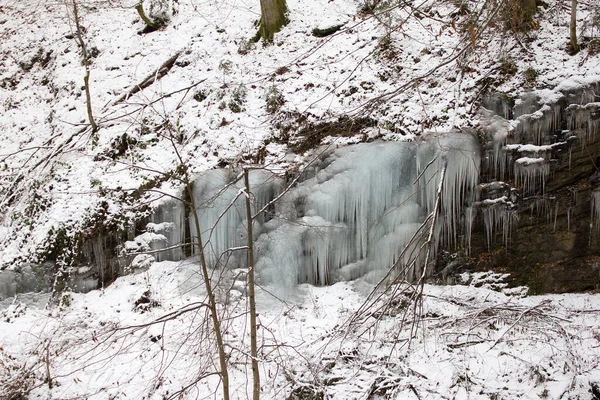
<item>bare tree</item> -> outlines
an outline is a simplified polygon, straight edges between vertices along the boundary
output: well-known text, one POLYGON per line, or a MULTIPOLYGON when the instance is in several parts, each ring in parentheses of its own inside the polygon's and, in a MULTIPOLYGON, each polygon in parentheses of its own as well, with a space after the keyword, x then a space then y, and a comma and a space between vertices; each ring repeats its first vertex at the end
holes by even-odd
POLYGON ((253 220, 250 198, 249 167, 244 168, 245 199, 247 224, 248 260, 248 292, 249 302, 250 324, 250 333, 253 382, 253 399, 258 400, 260 397, 260 375, 258 366, 257 335, 256 303, 255 296, 255 276, 254 263, 253 240, 253 234, 252 230, 253 220))
MULTIPOLYGON (((429 265, 436 252, 435 232, 439 225, 439 217, 442 210, 443 194, 448 164, 447 158, 443 157, 442 164, 432 177, 439 175, 434 207, 403 248, 393 264, 388 269, 386 273, 374 287, 358 310, 352 314, 344 324, 340 326, 339 332, 344 337, 352 332, 356 332, 361 336, 377 325, 386 314, 395 313, 394 308, 401 304, 400 321, 400 333, 406 325, 410 326, 409 342, 417 336, 422 307, 424 285, 430 269, 429 265), (408 260, 403 262, 404 257, 408 255, 408 260), (415 275, 414 271, 420 271, 419 275, 415 275)), ((415 183, 419 180, 427 169, 434 165, 436 157, 421 172, 415 183)), ((434 183, 429 180, 426 185, 434 183)))
POLYGON ((78 5, 77 0, 67 0, 66 4, 67 8, 67 11, 70 6, 73 14, 73 21, 75 25, 75 37, 79 46, 80 46, 82 54, 82 60, 85 68, 84 83, 84 87, 86 98, 86 103, 88 118, 93 134, 98 130, 98 126, 95 121, 93 114, 91 101, 90 86, 89 82, 90 78, 90 66, 91 64, 89 55, 85 41, 84 41, 82 32, 83 30, 81 25, 78 5))
POLYGON ((578 0, 571 0, 571 8, 570 31, 570 49, 573 55, 579 52, 580 48, 578 44, 577 35, 577 8, 578 0))
POLYGON ((200 260, 200 265, 202 273, 202 277, 205 285, 209 302, 209 307, 219 355, 220 371, 223 387, 223 400, 229 400, 229 377, 227 365, 228 356, 226 351, 222 333, 221 322, 219 317, 216 299, 211 282, 205 255, 203 241, 202 241, 200 225, 197 209, 194 199, 191 181, 185 165, 172 138, 170 139, 176 152, 182 167, 184 184, 189 198, 191 210, 197 234, 196 241, 197 248, 200 260))

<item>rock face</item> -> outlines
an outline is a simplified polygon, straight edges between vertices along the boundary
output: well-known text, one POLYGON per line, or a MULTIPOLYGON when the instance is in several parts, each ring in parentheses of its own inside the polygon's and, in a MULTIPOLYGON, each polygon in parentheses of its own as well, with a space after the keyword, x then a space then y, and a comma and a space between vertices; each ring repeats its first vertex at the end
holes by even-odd
MULTIPOLYGON (((480 135, 482 157, 468 158, 469 165, 479 169, 480 182, 473 196, 458 196, 451 190, 442 196, 446 204, 450 198, 458 205, 444 209, 443 218, 461 222, 449 229, 441 228, 440 237, 453 237, 440 243, 452 243, 446 250, 466 252, 469 260, 468 264, 481 271, 493 270, 510 274, 510 284, 528 286, 531 293, 591 291, 600 288, 600 84, 574 84, 550 90, 533 91, 515 101, 497 93, 485 100, 480 135)), ((406 168, 376 165, 382 160, 382 151, 371 158, 365 144, 344 150, 356 152, 367 159, 357 168, 345 164, 334 174, 323 168, 321 180, 314 182, 308 177, 291 191, 293 199, 282 199, 281 203, 294 211, 289 215, 275 207, 274 213, 283 221, 296 221, 290 226, 272 222, 258 224, 257 267, 262 271, 280 270, 283 264, 295 266, 285 278, 271 279, 278 282, 323 284, 367 274, 372 268, 363 268, 360 274, 337 276, 346 269, 369 264, 370 251, 352 257, 346 256, 359 247, 354 241, 335 234, 343 228, 354 233, 354 221, 364 207, 353 206, 355 197, 365 182, 373 182, 373 178, 351 175, 354 168, 364 174, 367 165, 377 171, 374 175, 380 180, 384 171, 397 169, 408 176, 406 168), (338 175, 351 177, 351 190, 341 190, 345 187, 334 179, 338 175), (285 238, 284 245, 279 248, 273 244, 285 238), (320 189, 324 182, 329 182, 327 189, 320 189), (309 235, 317 231, 313 241, 309 235)), ((238 248, 244 244, 244 220, 238 210, 222 214, 240 190, 215 177, 224 171, 212 171, 196 188, 196 204, 213 204, 200 212, 201 226, 211 226, 223 218, 211 234, 211 248, 220 254, 229 248, 238 248), (205 197, 206 187, 215 188, 229 187, 231 193, 218 189, 224 203, 219 206, 213 193, 205 197)), ((172 246, 195 234, 191 228, 189 233, 182 232, 186 219, 178 216, 175 231, 180 232, 177 240, 166 240, 172 246)), ((396 237, 388 244, 378 237, 360 242, 376 243, 386 249, 373 251, 382 255, 401 242, 396 237)), ((377 188, 365 186, 367 193, 377 193, 376 199, 383 198, 389 183, 377 188)), ((264 205, 275 195, 270 189, 259 197, 264 205)), ((448 146, 469 153, 468 147, 463 140, 460 145, 448 146)), ((173 215, 169 214, 154 222, 173 221, 173 215)), ((361 201, 375 208, 376 200, 361 201)), ((267 187, 259 182, 252 187, 267 187)), ((394 257, 381 264, 388 266, 394 257)), ((394 230, 402 224, 393 222, 394 230)), ((456 159, 448 164, 456 167, 456 159)), ((414 210, 415 217, 424 217, 414 210)), ((435 192, 424 197, 432 199, 435 192)))
POLYGON ((473 217, 471 237, 470 259, 476 270, 489 270, 510 273, 511 285, 528 285, 531 293, 587 291, 600 289, 600 83, 560 87, 553 91, 535 91, 514 102, 500 95, 493 95, 484 102, 482 143, 484 143, 479 201, 466 211, 473 217))
MULTIPOLYGON (((341 279, 350 279, 387 270, 432 211, 437 195, 436 174, 443 170, 448 173, 440 196, 442 213, 434 242, 444 244, 448 250, 467 253, 469 265, 477 270, 510 273, 510 284, 528 286, 531 293, 591 291, 600 289, 600 82, 531 92, 516 101, 496 93, 484 101, 480 129, 481 158, 477 141, 470 135, 431 136, 428 143, 368 143, 332 150, 330 154, 317 160, 312 170, 269 209, 268 218, 261 215, 255 222, 257 269, 265 280, 289 286, 297 283, 328 284, 341 279)), ((190 209, 177 202, 163 204, 144 224, 146 231, 136 237, 136 227, 127 232, 103 232, 86 240, 80 250, 81 264, 89 267, 73 270, 70 286, 83 292, 109 282, 134 268, 145 268, 154 260, 180 260, 189 254, 189 245, 196 233, 189 223, 190 209)), ((206 231, 201 232, 211 266, 239 268, 245 265, 245 220, 240 186, 228 170, 213 170, 194 184, 194 200, 199 206, 198 217, 206 231)), ((285 182, 266 171, 257 170, 252 176, 253 195, 260 210, 283 191, 285 182)), ((12 273, 0 277, 0 298, 29 290, 43 290, 31 276, 12 273)), ((458 264, 455 258, 443 271, 448 271, 458 264)))

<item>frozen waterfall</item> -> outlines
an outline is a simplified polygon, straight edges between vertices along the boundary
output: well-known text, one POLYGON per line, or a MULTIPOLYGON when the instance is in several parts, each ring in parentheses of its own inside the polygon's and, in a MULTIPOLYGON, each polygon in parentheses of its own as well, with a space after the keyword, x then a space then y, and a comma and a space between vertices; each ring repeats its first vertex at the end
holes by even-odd
MULTIPOLYGON (((430 135, 417 142, 383 142, 365 143, 323 151, 303 172, 302 176, 290 190, 284 192, 286 180, 265 170, 252 170, 250 174, 252 199, 255 213, 281 194, 275 203, 255 219, 254 226, 256 268, 263 281, 286 287, 301 283, 324 284, 365 276, 376 281, 395 263, 402 276, 411 279, 422 270, 422 263, 410 263, 416 259, 422 261, 418 254, 422 239, 414 241, 411 247, 403 251, 415 233, 426 235, 426 218, 434 209, 442 166, 446 165, 446 175, 441 194, 441 206, 435 229, 434 248, 441 240, 446 245, 455 246, 464 245, 468 236, 464 214, 465 205, 470 202, 479 177, 479 152, 476 139, 469 134, 430 135)), ((213 267, 243 267, 246 261, 246 229, 243 183, 238 173, 230 169, 208 171, 196 180, 193 191, 207 257, 213 267)), ((183 237, 184 231, 180 218, 174 219, 175 229, 181 233, 171 235, 175 238, 183 237)), ((197 236, 193 222, 190 226, 191 237, 197 236)))

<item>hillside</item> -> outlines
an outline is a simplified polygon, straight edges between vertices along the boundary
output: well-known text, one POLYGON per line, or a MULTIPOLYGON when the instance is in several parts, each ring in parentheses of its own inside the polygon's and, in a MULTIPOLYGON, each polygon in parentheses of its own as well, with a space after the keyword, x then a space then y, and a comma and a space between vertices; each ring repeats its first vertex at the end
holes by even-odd
MULTIPOLYGON (((371 310, 362 305, 371 286, 361 281, 343 282, 324 287, 304 285, 285 293, 274 293, 271 288, 258 289, 258 301, 262 398, 267 399, 564 399, 593 399, 600 385, 598 312, 599 295, 558 295, 521 297, 518 292, 498 293, 497 276, 487 274, 472 276, 472 286, 425 286, 422 315, 413 325, 411 308, 388 297, 379 298, 371 310)), ((23 296, 0 313, 0 397, 7 399, 222 399, 213 337, 202 305, 207 298, 195 262, 163 262, 154 264, 147 272, 120 278, 110 287, 85 294, 73 293, 62 299, 60 307, 44 309, 47 296, 35 298, 23 296)), ((251 399, 251 372, 248 358, 249 336, 246 299, 237 281, 227 295, 221 292, 230 364, 229 370, 232 399, 251 399)), ((233 277, 226 278, 229 287, 233 277)))
POLYGON ((75 16, 72 1, 5 0, 0 11, 0 399, 170 399, 221 398, 222 383, 204 283, 189 245, 194 241, 190 198, 198 192, 199 209, 208 210, 218 266, 224 253, 228 268, 211 270, 227 350, 232 398, 251 398, 247 289, 245 256, 230 256, 244 239, 242 215, 231 218, 221 208, 244 198, 239 170, 250 165, 269 176, 252 193, 256 210, 282 195, 280 207, 256 223, 259 284, 258 292, 261 392, 265 399, 427 399, 600 398, 598 293, 527 296, 525 294, 598 290, 600 199, 597 158, 600 147, 600 5, 591 0, 577 2, 578 53, 569 48, 570 5, 562 1, 433 1, 287 0, 289 21, 270 44, 255 40, 261 12, 259 1, 143 0, 147 15, 163 24, 150 30, 136 10, 137 0, 80 0, 75 16), (391 264, 421 246, 406 268, 418 284, 400 283, 391 264), (423 284, 437 257, 446 259, 437 280, 458 285, 423 284), (370 243, 372 228, 361 221, 363 215, 383 224, 376 246, 370 243), (313 261, 315 274, 288 268, 302 257, 313 261), (482 211, 472 239, 469 215, 476 206, 482 211), (369 270, 373 259, 385 264, 385 272, 369 270), (217 228, 221 218, 238 225, 217 228), (437 253, 438 243, 456 251, 437 253), (369 205, 351 208, 348 199, 369 205), (335 272, 323 264, 335 258, 335 272), (428 242, 412 241, 419 231, 428 242), (161 253, 155 242, 172 246, 161 253))
POLYGON ((144 25, 130 3, 86 1, 80 5, 84 38, 91 58, 90 75, 91 106, 100 130, 92 134, 88 122, 83 81, 85 70, 74 34, 73 13, 62 4, 13 1, 2 6, 1 90, 2 164, 2 215, 0 265, 11 268, 20 262, 43 260, 62 233, 71 238, 103 225, 112 230, 134 225, 144 205, 152 205, 163 195, 146 191, 141 196, 131 196, 139 187, 155 188, 166 194, 178 193, 177 183, 160 182, 183 162, 195 173, 221 165, 260 161, 278 170, 302 163, 304 152, 327 135, 356 137, 336 140, 338 144, 365 139, 359 134, 391 140, 410 140, 426 132, 477 127, 479 104, 486 93, 499 92, 513 99, 535 88, 547 96, 560 85, 595 81, 600 73, 596 43, 584 48, 598 32, 592 3, 580 1, 578 19, 583 50, 575 56, 567 54, 569 13, 561 3, 547 2, 540 7, 530 30, 507 30, 500 10, 463 2, 460 8, 452 2, 397 6, 388 11, 384 2, 370 9, 364 3, 337 1, 289 3, 289 21, 272 46, 251 43, 259 10, 258 4, 173 2, 175 13, 163 29, 141 35, 144 25), (128 93, 177 55, 173 64, 146 88, 128 97, 128 93), (341 25, 335 34, 322 38, 314 36, 311 31, 341 25), (175 145, 165 137, 176 137, 175 145))

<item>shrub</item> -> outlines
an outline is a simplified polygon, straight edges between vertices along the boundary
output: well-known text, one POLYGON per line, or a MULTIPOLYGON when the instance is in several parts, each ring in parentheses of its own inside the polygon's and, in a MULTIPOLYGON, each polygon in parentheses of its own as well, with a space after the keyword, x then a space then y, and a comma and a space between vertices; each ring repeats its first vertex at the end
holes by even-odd
POLYGON ((529 87, 531 87, 535 86, 536 81, 538 74, 538 73, 534 68, 530 67, 529 67, 523 72, 523 76, 525 80, 525 85, 529 87))
POLYGON ((0 347, 0 398, 10 400, 27 400, 29 397, 29 392, 32 390, 36 380, 34 372, 24 365, 19 364, 15 358, 8 354, 0 347))
POLYGON ((155 26, 166 26, 172 17, 176 12, 171 1, 167 0, 146 0, 141 2, 145 3, 147 7, 147 14, 150 19, 155 26))
POLYGON ((268 113, 273 114, 277 112, 285 102, 283 95, 275 85, 274 85, 267 89, 265 98, 266 102, 266 109, 268 113))
POLYGON ((600 54, 600 39, 592 39, 588 44, 588 53, 590 56, 594 56, 598 54, 600 54))
POLYGON ((246 100, 247 92, 245 85, 241 84, 233 91, 230 102, 227 104, 232 112, 237 113, 244 111, 244 107, 243 106, 246 100))
POLYGON ((501 74, 505 76, 512 76, 516 74, 518 70, 516 63, 513 58, 508 55, 504 54, 502 54, 499 59, 499 69, 501 74))
POLYGON ((221 61, 220 62, 218 68, 220 70, 225 74, 230 74, 232 70, 233 64, 230 60, 223 60, 221 61))
POLYGON ((506 0, 501 13, 505 28, 514 32, 526 32, 535 28, 536 24, 533 17, 537 11, 537 5, 536 0, 506 0))

